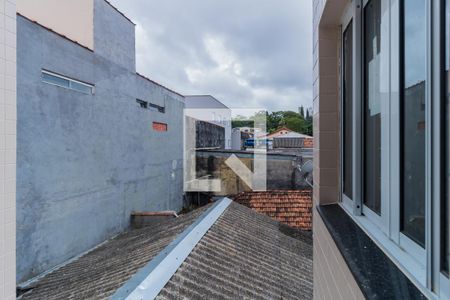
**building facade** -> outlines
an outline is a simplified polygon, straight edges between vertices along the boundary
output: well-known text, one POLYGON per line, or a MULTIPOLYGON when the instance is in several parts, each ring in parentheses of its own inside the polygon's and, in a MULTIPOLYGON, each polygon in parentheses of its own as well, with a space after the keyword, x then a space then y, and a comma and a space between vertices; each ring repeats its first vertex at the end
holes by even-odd
POLYGON ((232 144, 231 137, 231 109, 214 97, 210 95, 190 95, 185 97, 185 101, 186 109, 190 109, 192 115, 196 115, 200 119, 223 128, 224 134, 224 145, 225 149, 231 149, 232 144), (197 112, 194 110, 199 110, 197 112))
POLYGON ((57 0, 38 4, 47 10, 34 9, 35 1, 21 0, 18 5, 17 30, 18 117, 17 214, 17 282, 22 282, 42 273, 90 249, 127 228, 131 211, 181 210, 183 205, 183 170, 182 155, 184 97, 136 73, 135 46, 135 24, 104 0, 66 1, 61 6, 57 0), (77 19, 68 28, 62 20, 77 19), (86 21, 82 30, 74 25, 86 21))
POLYGON ((448 206, 449 166, 448 71, 450 58, 449 27, 449 1, 403 0, 314 0, 314 7, 314 152, 314 299, 362 299, 366 298, 389 299, 450 299, 450 287, 448 274, 449 240, 448 206))

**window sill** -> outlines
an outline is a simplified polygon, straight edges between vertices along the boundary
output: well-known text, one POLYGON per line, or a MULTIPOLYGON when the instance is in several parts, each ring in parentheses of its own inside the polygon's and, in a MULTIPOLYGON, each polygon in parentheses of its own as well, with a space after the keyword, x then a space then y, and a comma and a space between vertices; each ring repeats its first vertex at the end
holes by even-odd
POLYGON ((372 240, 338 204, 325 206, 317 206, 317 209, 333 239, 341 253, 355 279, 364 295, 369 299, 427 299, 411 281, 372 240))

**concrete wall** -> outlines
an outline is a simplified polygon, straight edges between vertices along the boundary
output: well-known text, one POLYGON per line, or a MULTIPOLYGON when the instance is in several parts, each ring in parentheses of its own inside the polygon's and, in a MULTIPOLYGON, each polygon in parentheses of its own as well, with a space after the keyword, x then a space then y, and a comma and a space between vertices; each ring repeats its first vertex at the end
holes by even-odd
POLYGON ((123 40, 117 41, 117 37, 128 34, 133 27, 128 20, 119 18, 117 11, 100 1, 96 1, 96 13, 106 22, 114 22, 115 34, 98 24, 96 33, 110 36, 99 36, 97 53, 81 47, 23 18, 18 16, 18 136, 17 195, 17 280, 21 282, 45 271, 91 248, 128 227, 131 211, 181 210, 182 206, 182 139, 183 97, 137 75, 130 57, 124 53, 133 49, 135 44, 124 44, 123 40), (46 69, 79 80, 95 84, 95 95, 87 95, 41 82, 41 69, 46 69), (165 114, 141 108, 136 102, 136 98, 165 105, 165 114), (168 123, 168 132, 160 132, 152 129, 152 122, 168 123), (119 46, 114 50, 107 51, 108 44, 119 46))
POLYGON ((16 127, 16 0, 2 0, 0 3, 0 117, 0 299, 11 300, 16 298, 15 293, 16 287, 15 280, 16 268, 15 264, 16 256, 16 243, 15 239, 16 233, 16 127))
MULTIPOLYGON (((219 178, 222 180, 221 191, 214 194, 218 195, 232 195, 251 190, 238 175, 227 166, 224 162, 234 153, 249 169, 253 170, 253 154, 242 151, 221 151, 215 150, 213 151, 197 151, 196 166, 197 174, 197 178, 211 174, 214 178, 219 178)), ((273 154, 267 156, 267 190, 290 190, 310 188, 305 182, 297 168, 297 166, 302 164, 302 157, 293 155, 287 155, 273 154)))
POLYGON ((196 149, 203 148, 216 148, 225 149, 225 129, 221 126, 212 123, 196 120, 194 120, 195 124, 196 132, 196 149))
POLYGON ((38 0, 17 0, 17 11, 21 14, 73 40, 91 49, 94 49, 94 33, 93 28, 94 14, 94 0, 38 0))
POLYGON ((135 32, 135 25, 127 19, 107 2, 103 0, 94 0, 94 41, 96 54, 108 60, 114 61, 116 65, 120 66, 130 71, 136 71, 135 32), (103 13, 107 11, 109 13, 103 13))
POLYGON ((232 135, 231 120, 232 116, 231 109, 218 100, 212 96, 208 95, 195 95, 191 96, 186 96, 185 99, 186 104, 186 108, 191 109, 196 109, 206 111, 203 113, 198 113, 205 116, 204 120, 222 127, 225 129, 225 149, 231 149, 232 145, 231 136, 232 135))
MULTIPOLYGON (((313 195, 314 205, 324 205, 339 202, 340 159, 340 121, 339 101, 340 97, 339 80, 340 17, 350 0, 315 0, 313 7, 314 12, 313 17, 313 55, 314 59, 313 80, 314 84, 313 90, 314 156, 314 190, 313 195)), ((337 299, 364 299, 363 295, 317 211, 313 207, 314 265, 314 299, 332 300, 337 299)))

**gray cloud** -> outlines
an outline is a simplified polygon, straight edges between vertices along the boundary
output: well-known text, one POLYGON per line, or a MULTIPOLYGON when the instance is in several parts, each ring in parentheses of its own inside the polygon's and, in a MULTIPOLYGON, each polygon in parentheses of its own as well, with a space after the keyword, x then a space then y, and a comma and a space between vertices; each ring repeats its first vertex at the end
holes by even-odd
POLYGON ((296 110, 301 105, 312 107, 312 0, 171 0, 164 1, 148 0, 136 0, 132 1, 112 0, 113 4, 138 24, 136 30, 137 70, 151 78, 184 94, 212 94, 230 107, 260 107, 272 110, 296 110))

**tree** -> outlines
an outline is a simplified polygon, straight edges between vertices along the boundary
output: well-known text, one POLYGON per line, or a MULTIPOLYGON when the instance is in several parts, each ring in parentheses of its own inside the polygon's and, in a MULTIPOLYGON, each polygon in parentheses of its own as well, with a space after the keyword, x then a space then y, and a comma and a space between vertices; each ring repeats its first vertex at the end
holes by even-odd
POLYGON ((304 119, 300 118, 299 118, 290 117, 285 119, 285 126, 291 130, 295 131, 296 132, 302 133, 304 128, 304 119))
POLYGON ((304 107, 302 105, 299 109, 299 113, 302 118, 305 119, 304 107))
POLYGON ((236 127, 254 127, 256 121, 258 121, 265 116, 266 120, 266 129, 268 133, 272 133, 278 129, 285 127, 296 132, 305 134, 312 135, 313 132, 312 127, 312 117, 310 111, 311 110, 306 108, 306 116, 302 115, 305 111, 303 106, 299 108, 299 112, 289 111, 281 111, 269 112, 261 111, 256 113, 251 117, 238 116, 233 119, 232 124, 233 128, 236 127))

